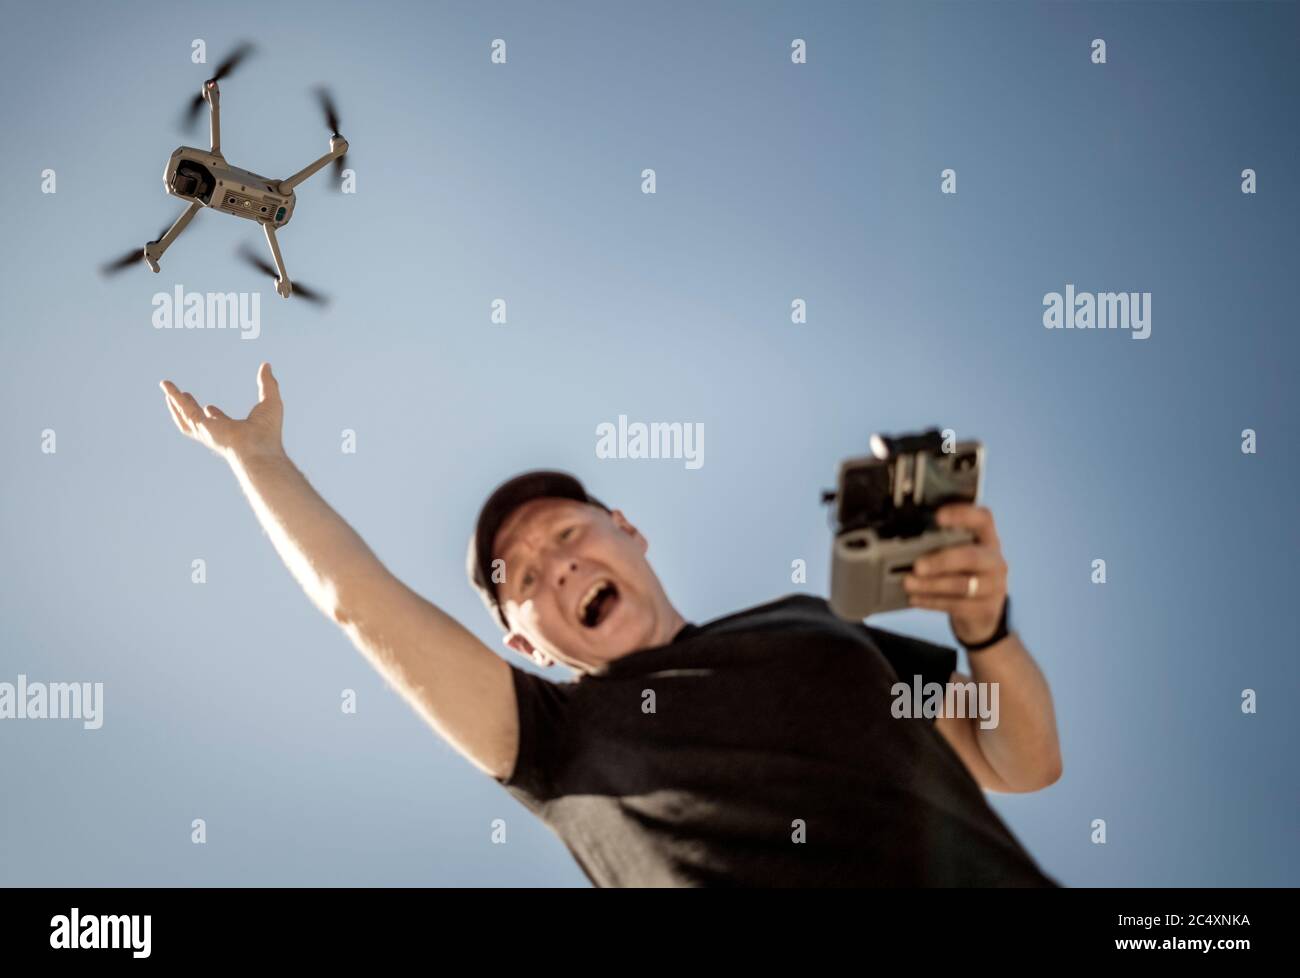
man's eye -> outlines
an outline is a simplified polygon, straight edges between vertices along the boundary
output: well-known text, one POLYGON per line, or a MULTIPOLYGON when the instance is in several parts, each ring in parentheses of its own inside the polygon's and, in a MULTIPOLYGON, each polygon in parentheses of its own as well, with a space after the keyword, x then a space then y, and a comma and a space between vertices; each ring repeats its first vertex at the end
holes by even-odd
POLYGON ((525 590, 531 586, 533 579, 533 575, 531 571, 526 571, 522 579, 521 586, 525 590))
POLYGON ((560 539, 563 540, 567 539, 572 533, 574 528, 572 527, 568 527, 560 534, 560 539))

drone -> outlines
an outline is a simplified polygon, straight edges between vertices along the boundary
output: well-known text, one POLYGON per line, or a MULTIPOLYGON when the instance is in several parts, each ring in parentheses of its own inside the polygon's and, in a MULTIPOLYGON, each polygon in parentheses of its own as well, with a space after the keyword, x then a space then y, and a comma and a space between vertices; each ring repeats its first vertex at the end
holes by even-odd
POLYGON ((276 292, 285 299, 292 295, 322 303, 323 296, 289 279, 277 239, 277 229, 283 228, 292 217, 296 203, 295 188, 332 162, 338 179, 342 177, 349 143, 339 132, 338 114, 329 92, 322 88, 315 90, 331 134, 328 152, 286 179, 272 179, 229 164, 221 151, 219 81, 228 76, 254 49, 247 43, 238 46, 218 67, 189 104, 184 117, 185 125, 193 126, 205 102, 210 107, 210 149, 182 146, 172 152, 164 172, 165 192, 188 202, 187 209, 157 238, 102 266, 105 274, 121 271, 142 259, 154 273, 160 272, 160 259, 204 206, 261 224, 275 267, 256 257, 247 247, 239 254, 247 263, 276 278, 276 292))

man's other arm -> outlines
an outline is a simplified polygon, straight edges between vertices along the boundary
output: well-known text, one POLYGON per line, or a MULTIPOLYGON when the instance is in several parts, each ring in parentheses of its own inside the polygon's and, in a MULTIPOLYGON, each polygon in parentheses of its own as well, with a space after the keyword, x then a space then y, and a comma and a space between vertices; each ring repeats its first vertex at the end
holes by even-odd
POLYGON ((978 716, 958 717, 938 716, 934 725, 961 758, 983 789, 1004 792, 1029 792, 1048 787, 1060 778, 1063 766, 1052 699, 1047 681, 1014 630, 1002 640, 969 656, 972 676, 954 670, 949 683, 998 683, 998 726, 984 729, 978 716))

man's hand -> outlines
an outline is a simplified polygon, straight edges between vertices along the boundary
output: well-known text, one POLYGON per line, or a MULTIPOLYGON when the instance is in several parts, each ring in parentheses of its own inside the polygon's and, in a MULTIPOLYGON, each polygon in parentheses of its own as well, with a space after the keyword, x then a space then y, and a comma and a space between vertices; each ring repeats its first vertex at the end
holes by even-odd
POLYGON ((239 460, 244 461, 259 457, 282 457, 284 453, 281 438, 283 408, 277 380, 273 377, 269 363, 262 363, 257 374, 259 400, 245 420, 232 419, 213 404, 203 409, 190 393, 181 391, 168 379, 160 382, 168 408, 177 426, 183 434, 205 445, 229 461, 239 460))
POLYGON ((1007 594, 1008 566, 1001 553, 1000 544, 991 512, 985 507, 967 503, 955 503, 941 507, 935 515, 939 526, 971 529, 975 535, 974 543, 950 546, 926 555, 914 562, 913 572, 904 578, 903 584, 909 595, 909 606, 948 611, 953 634, 965 644, 980 643, 994 634, 1000 620, 1007 594))

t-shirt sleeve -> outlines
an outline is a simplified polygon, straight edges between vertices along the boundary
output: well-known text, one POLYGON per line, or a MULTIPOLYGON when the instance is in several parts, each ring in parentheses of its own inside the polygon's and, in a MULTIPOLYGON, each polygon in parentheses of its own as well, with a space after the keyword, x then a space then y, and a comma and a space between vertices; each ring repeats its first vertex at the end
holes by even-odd
POLYGON ((539 803, 555 796, 554 776, 565 739, 569 700, 569 684, 554 683, 510 664, 517 709, 519 736, 518 750, 514 768, 508 777, 494 779, 504 786, 522 791, 539 803))
POLYGON ((913 676, 920 674, 923 683, 947 684, 957 666, 957 650, 950 646, 940 645, 910 636, 892 632, 863 624, 863 627, 899 676, 900 681, 911 682, 913 676))

